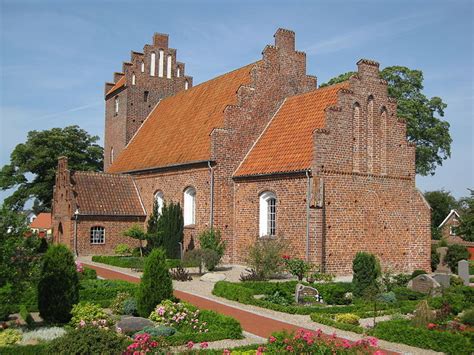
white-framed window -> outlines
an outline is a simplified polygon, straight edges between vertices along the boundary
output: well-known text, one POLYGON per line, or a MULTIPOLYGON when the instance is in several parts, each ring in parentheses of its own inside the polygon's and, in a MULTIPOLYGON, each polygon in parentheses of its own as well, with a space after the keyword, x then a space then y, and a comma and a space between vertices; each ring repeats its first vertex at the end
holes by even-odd
POLYGON ((260 237, 267 236, 276 236, 276 230, 276 195, 272 192, 268 191, 262 193, 259 198, 259 233, 260 237))
POLYGON ((192 187, 188 187, 184 192, 183 214, 185 215, 183 217, 184 221, 184 225, 194 225, 195 223, 195 214, 196 194, 196 190, 192 187))
POLYGON ((180 69, 181 68, 177 67, 177 73, 176 71, 177 74, 178 79, 180 76, 180 69))
POLYGON ((105 244, 105 228, 101 226, 95 226, 90 228, 90 243, 93 244, 105 244))
POLYGON ((154 196, 155 203, 157 204, 158 210, 158 214, 161 216, 164 203, 164 195, 162 191, 157 191, 154 196))
POLYGON ((161 50, 159 52, 159 62, 158 75, 159 77, 163 77, 164 67, 164 52, 165 51, 161 50))
POLYGON ((189 84, 187 80, 185 82, 185 90, 188 90, 189 86, 189 84))
POLYGON ((141 72, 144 73, 145 71, 145 64, 143 60, 141 63, 141 72))
POLYGON ((150 76, 155 76, 156 59, 156 55, 153 51, 153 53, 151 53, 151 57, 150 72, 150 76))
POLYGON ((132 75, 132 85, 136 85, 136 77, 134 73, 132 75))
POLYGON ((172 68, 171 70, 172 66, 172 57, 173 56, 169 55, 167 57, 167 78, 170 79, 172 74, 172 68))
POLYGON ((119 98, 117 95, 114 100, 114 110, 115 114, 118 114, 119 110, 119 98))

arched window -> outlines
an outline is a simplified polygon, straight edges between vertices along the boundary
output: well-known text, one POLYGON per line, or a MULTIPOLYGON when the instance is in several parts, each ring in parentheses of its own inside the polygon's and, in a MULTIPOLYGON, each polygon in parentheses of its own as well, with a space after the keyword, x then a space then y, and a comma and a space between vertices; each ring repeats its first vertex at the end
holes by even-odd
POLYGON ((117 95, 114 100, 114 110, 115 114, 118 114, 119 110, 119 98, 117 95))
POLYGON ((374 99, 372 95, 368 97, 367 108, 367 169, 368 173, 373 173, 373 167, 374 145, 374 120, 373 116, 374 106, 374 99))
POLYGON ((180 76, 180 69, 181 68, 177 67, 177 73, 176 71, 177 74, 178 79, 180 76))
POLYGON ((145 64, 143 60, 141 63, 141 71, 142 73, 145 72, 145 64))
POLYGON ((189 84, 187 80, 185 82, 185 90, 188 90, 189 84))
POLYGON ((382 107, 380 121, 381 132, 380 137, 380 150, 381 148, 380 154, 381 174, 386 174, 387 172, 386 160, 387 152, 387 109, 384 107, 382 107))
POLYGON ((150 70, 150 74, 151 76, 155 76, 156 59, 156 55, 153 51, 153 53, 151 53, 151 59, 150 70))
POLYGON ((132 85, 136 85, 136 77, 134 73, 132 75, 132 85))
POLYGON ((170 79, 171 77, 172 71, 171 73, 172 68, 171 70, 172 64, 172 57, 173 56, 169 55, 167 57, 167 78, 170 79))
POLYGON ((113 163, 114 159, 114 150, 112 146, 110 153, 110 163, 113 163))
POLYGON ((158 214, 161 216, 164 203, 164 195, 162 191, 157 191, 154 196, 155 203, 157 204, 158 214))
POLYGON ((164 67, 164 52, 165 51, 161 50, 159 52, 159 70, 158 75, 159 77, 163 77, 164 67))
POLYGON ((92 226, 90 230, 90 243, 93 244, 105 244, 105 228, 101 226, 92 226))
POLYGON ((276 195, 269 191, 268 191, 261 194, 259 200, 260 211, 259 212, 259 233, 260 237, 267 236, 276 236, 276 195))
POLYGON ((360 150, 360 107, 359 103, 355 103, 353 107, 353 171, 358 172, 359 172, 360 150))
POLYGON ((192 187, 188 187, 184 192, 184 202, 183 206, 184 220, 184 225, 194 225, 195 223, 195 216, 196 190, 192 187))

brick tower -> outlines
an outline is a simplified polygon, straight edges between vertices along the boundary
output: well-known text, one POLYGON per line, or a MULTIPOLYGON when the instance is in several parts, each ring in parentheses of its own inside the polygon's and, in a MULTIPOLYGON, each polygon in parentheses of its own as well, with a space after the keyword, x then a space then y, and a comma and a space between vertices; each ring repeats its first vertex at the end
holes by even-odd
POLYGON ((104 171, 107 171, 109 167, 126 146, 148 115, 159 101, 178 92, 192 87, 192 77, 186 76, 184 63, 177 62, 176 57, 177 50, 168 47, 168 35, 155 33, 153 37, 153 43, 144 45, 143 53, 131 51, 131 61, 123 63, 122 72, 114 72, 114 83, 105 83, 105 124, 104 171))

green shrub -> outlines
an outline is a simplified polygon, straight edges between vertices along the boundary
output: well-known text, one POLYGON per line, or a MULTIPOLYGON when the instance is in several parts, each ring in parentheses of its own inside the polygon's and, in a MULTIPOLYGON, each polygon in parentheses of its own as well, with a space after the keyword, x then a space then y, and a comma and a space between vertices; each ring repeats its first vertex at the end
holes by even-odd
POLYGON ((71 312, 73 305, 77 303, 79 299, 79 280, 73 255, 64 245, 55 245, 50 247, 44 256, 40 279, 38 285, 38 305, 41 317, 47 322, 56 323, 67 323, 71 317, 71 312))
POLYGON ((395 303, 397 300, 395 293, 392 291, 388 292, 386 292, 379 295, 378 298, 379 301, 387 303, 395 303))
POLYGON ((273 303, 280 305, 287 306, 291 304, 294 300, 293 296, 282 292, 282 291, 277 290, 272 294, 268 296, 265 297, 264 300, 273 303))
POLYGON ((209 229, 200 233, 198 237, 201 249, 214 251, 215 255, 216 255, 215 260, 211 260, 210 264, 205 263, 206 268, 211 271, 214 270, 215 266, 219 263, 224 254, 226 246, 225 242, 222 239, 220 231, 215 229, 209 229))
POLYGON ((126 300, 125 301, 123 305, 123 314, 126 315, 131 315, 135 316, 138 315, 137 304, 136 299, 134 298, 130 298, 126 300))
POLYGON ((285 248, 285 245, 281 239, 277 238, 258 238, 254 244, 250 246, 246 262, 256 273, 261 279, 267 279, 273 275, 282 271, 283 265, 282 252, 285 248))
POLYGON ((48 343, 40 343, 33 345, 25 345, 19 344, 1 347, 1 354, 4 355, 51 355, 47 348, 48 343))
POLYGON ((465 324, 472 326, 474 326, 474 308, 470 308, 472 309, 465 310, 462 315, 461 317, 461 321, 465 324))
POLYGON ((369 253, 363 252, 358 252, 355 257, 353 261, 353 279, 354 295, 358 297, 363 296, 367 289, 371 288, 376 287, 376 282, 377 278, 380 274, 380 267, 378 261, 374 255, 369 253))
POLYGON ((433 272, 436 270, 440 262, 440 254, 436 249, 435 247, 432 247, 431 252, 431 268, 433 272))
POLYGON ((84 266, 82 273, 79 273, 79 279, 80 281, 85 280, 92 280, 97 279, 97 274, 96 270, 85 267, 84 266))
POLYGON ((110 307, 113 313, 119 315, 124 314, 124 302, 132 297, 129 292, 119 292, 111 304, 110 307))
POLYGON ((91 302, 100 305, 101 307, 108 308, 119 292, 128 292, 133 297, 137 295, 138 285, 126 281, 118 280, 103 280, 97 279, 95 280, 83 280, 80 284, 80 300, 84 302, 91 302))
POLYGON ((26 305, 22 304, 19 309, 19 313, 22 319, 26 322, 28 326, 32 325, 34 321, 27 308, 26 305))
POLYGON ((14 292, 12 287, 9 283, 0 288, 0 321, 8 319, 8 317, 12 312, 12 305, 14 302, 14 292))
POLYGON ((427 300, 422 300, 417 306, 412 319, 412 324, 416 327, 425 327, 435 319, 435 314, 430 308, 428 304, 427 300))
POLYGON ((221 260, 221 258, 218 253, 214 250, 210 249, 201 249, 202 256, 202 260, 204 265, 208 271, 213 271, 221 260))
POLYGON ((92 354, 111 355, 122 354, 129 342, 126 337, 120 335, 115 332, 94 327, 87 326, 83 328, 74 329, 70 331, 64 336, 56 339, 51 342, 48 347, 49 354, 65 354, 88 355, 92 354))
POLYGON ((408 320, 391 320, 389 321, 379 322, 374 329, 370 331, 370 334, 380 339, 409 345, 421 348, 434 350, 451 354, 471 354, 474 350, 472 344, 468 338, 458 333, 453 333, 444 331, 430 330, 426 328, 413 327, 408 320))
POLYGON ((415 278, 416 276, 424 274, 428 274, 425 270, 421 270, 417 269, 418 270, 414 270, 411 276, 411 279, 415 278))
POLYGON ((469 260, 470 255, 466 246, 457 244, 451 244, 453 245, 449 245, 447 251, 445 260, 448 265, 453 273, 457 273, 458 267, 458 262, 461 260, 469 260))
POLYGON ((19 330, 13 329, 5 329, 7 330, 0 331, 0 346, 12 345, 17 343, 21 341, 22 337, 21 333, 19 330))
POLYGON ((337 322, 349 324, 354 325, 359 325, 359 321, 360 317, 354 314, 350 313, 344 313, 340 314, 337 314, 335 317, 335 321, 337 322))
POLYGON ((449 305, 452 314, 456 315, 461 312, 465 309, 472 307, 474 303, 474 289, 468 286, 453 286, 444 290, 442 297, 437 297, 429 298, 428 302, 431 307, 435 309, 439 309, 445 305, 449 305))
POLYGON ((324 315, 316 313, 312 313, 310 316, 311 320, 312 320, 317 323, 323 324, 337 328, 343 330, 351 331, 357 333, 361 334, 365 331, 363 327, 356 325, 338 322, 331 318, 326 315, 324 315))
POLYGON ((83 321, 89 324, 94 321, 105 320, 109 323, 109 317, 101 307, 95 304, 88 302, 84 302, 74 305, 71 312, 72 317, 70 322, 71 326, 75 327, 79 326, 80 322, 83 321))
POLYGON ((139 270, 143 270, 145 258, 141 257, 127 256, 99 256, 95 255, 97 256, 92 256, 92 262, 96 262, 119 267, 128 268, 139 270))
POLYGON ((406 287, 397 287, 393 289, 393 291, 395 295, 398 300, 419 300, 426 297, 424 294, 410 289, 406 287))
POLYGON ((284 263, 288 272, 293 275, 297 277, 299 281, 302 281, 307 272, 311 270, 311 265, 305 261, 301 259, 295 258, 285 257, 284 259, 284 263))
POLYGON ((187 267, 198 267, 199 269, 199 274, 202 274, 203 260, 203 254, 201 249, 193 249, 186 251, 183 256, 182 266, 187 267))
POLYGON ((143 317, 148 317, 158 303, 159 305, 163 300, 173 298, 173 292, 172 281, 168 269, 166 261, 165 253, 163 249, 154 249, 146 259, 145 263, 144 272, 139 286, 137 298, 137 306, 139 315, 143 317))
POLYGON ((464 282, 462 278, 456 275, 453 275, 450 279, 450 286, 463 286, 464 284, 464 282))
POLYGON ((142 330, 134 334, 134 336, 138 334, 142 334, 146 333, 153 337, 167 337, 175 334, 176 333, 176 329, 162 325, 160 325, 156 327, 150 326, 146 327, 142 330))
POLYGON ((123 256, 131 254, 131 250, 130 246, 124 243, 120 243, 115 247, 114 252, 115 254, 123 256))
POLYGON ((324 301, 329 304, 338 305, 346 305, 352 303, 352 299, 350 295, 353 291, 353 287, 351 283, 337 282, 333 283, 317 284, 316 287, 322 296, 324 301))

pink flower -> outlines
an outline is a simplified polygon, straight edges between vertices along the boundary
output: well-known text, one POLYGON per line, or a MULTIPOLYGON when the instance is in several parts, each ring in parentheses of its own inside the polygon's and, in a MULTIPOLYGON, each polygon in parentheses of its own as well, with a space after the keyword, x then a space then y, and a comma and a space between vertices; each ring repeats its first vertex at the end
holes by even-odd
POLYGON ((200 348, 203 349, 209 348, 207 347, 209 346, 207 342, 201 342, 200 344, 200 348))
POLYGON ((257 350, 256 355, 260 355, 264 353, 263 352, 265 351, 265 348, 262 346, 259 346, 257 350))
POLYGON ((370 346, 375 347, 377 347, 378 343, 378 339, 374 337, 367 337, 367 340, 370 346))
POLYGON ((150 347, 154 348, 158 346, 158 343, 156 341, 152 341, 150 344, 150 347))
POLYGON ((345 348, 349 348, 351 347, 351 343, 346 339, 343 339, 342 344, 343 347, 345 348))
POLYGON ((186 346, 188 349, 192 349, 194 347, 194 343, 191 341, 189 341, 186 345, 186 346))
POLYGON ((437 327, 437 325, 433 323, 429 323, 427 326, 427 328, 431 330, 437 327))
POLYGON ((80 327, 84 327, 86 324, 87 323, 83 320, 82 319, 79 323, 79 324, 80 327))
POLYGON ((277 340, 274 336, 270 336, 269 338, 269 342, 272 343, 273 343, 277 340))
POLYGON ((224 349, 223 351, 223 355, 230 355, 231 353, 231 351, 227 349, 224 349))
POLYGON ((377 351, 372 354, 374 355, 385 355, 385 353, 380 350, 377 350, 377 351))
POLYGON ((285 349, 290 352, 293 352, 294 348, 292 346, 288 345, 288 347, 287 345, 285 349))

